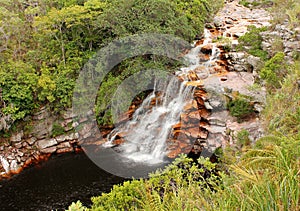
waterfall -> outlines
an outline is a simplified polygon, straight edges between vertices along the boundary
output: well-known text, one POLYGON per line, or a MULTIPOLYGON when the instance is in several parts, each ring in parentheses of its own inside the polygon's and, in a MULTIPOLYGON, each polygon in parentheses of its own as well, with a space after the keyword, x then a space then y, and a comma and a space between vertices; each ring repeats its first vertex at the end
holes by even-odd
MULTIPOLYGON (((173 125, 179 121, 182 110, 185 104, 191 100, 193 96, 192 88, 186 85, 175 77, 171 77, 170 81, 165 86, 164 91, 160 96, 156 96, 155 90, 144 100, 142 104, 135 112, 131 120, 124 125, 115 128, 108 136, 109 141, 104 145, 107 147, 111 146, 116 137, 121 134, 125 142, 118 147, 123 156, 136 162, 145 162, 153 164, 163 162, 166 151, 165 147, 165 143, 169 135, 173 125), (155 100, 155 104, 151 106, 150 105, 153 100, 155 100)), ((159 82, 157 86, 161 85, 159 82)))
POLYGON ((127 159, 137 162, 152 164, 162 163, 167 153, 166 146, 166 142, 170 136, 172 127, 180 121, 180 115, 182 112, 185 105, 193 99, 193 88, 190 86, 186 86, 185 83, 188 79, 187 75, 192 71, 195 71, 198 76, 202 74, 209 75, 209 68, 213 66, 215 61, 220 56, 220 51, 212 41, 211 35, 208 29, 205 29, 204 34, 204 40, 203 44, 194 47, 183 57, 189 62, 189 66, 181 68, 180 71, 176 72, 176 76, 184 78, 184 82, 180 81, 177 77, 173 77, 167 82, 157 81, 153 91, 142 103, 132 116, 131 120, 127 121, 125 124, 117 126, 107 137, 108 141, 102 146, 107 147, 112 147, 116 146, 119 153, 127 159), (212 45, 211 54, 206 62, 200 62, 201 48, 207 44, 212 45), (121 138, 123 143, 119 144, 115 144, 114 141, 121 138), (157 90, 165 90, 157 96, 157 90), (164 84, 162 89, 156 89, 160 87, 164 84))

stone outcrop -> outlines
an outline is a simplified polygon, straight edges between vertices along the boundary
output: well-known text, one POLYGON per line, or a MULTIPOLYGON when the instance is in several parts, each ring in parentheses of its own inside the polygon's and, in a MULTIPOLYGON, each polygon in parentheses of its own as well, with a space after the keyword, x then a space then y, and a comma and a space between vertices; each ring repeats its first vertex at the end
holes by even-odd
POLYGON ((290 27, 287 20, 285 22, 281 24, 277 24, 272 32, 261 32, 261 34, 264 40, 262 44, 263 50, 267 51, 269 54, 269 56, 272 56, 276 53, 274 52, 279 50, 284 52, 288 62, 292 61, 295 56, 300 55, 300 27, 292 29, 290 27))
POLYGON ((73 123, 73 117, 71 110, 67 110, 61 115, 53 115, 48 107, 43 107, 31 117, 26 118, 30 120, 24 122, 25 127, 17 127, 17 131, 12 133, 9 138, 1 138, 0 155, 0 178, 7 176, 10 174, 20 172, 25 167, 46 159, 52 154, 57 153, 73 152, 79 150, 78 142, 79 134, 74 129, 77 123, 73 123), (53 125, 56 124, 63 130, 63 134, 53 136, 53 125))

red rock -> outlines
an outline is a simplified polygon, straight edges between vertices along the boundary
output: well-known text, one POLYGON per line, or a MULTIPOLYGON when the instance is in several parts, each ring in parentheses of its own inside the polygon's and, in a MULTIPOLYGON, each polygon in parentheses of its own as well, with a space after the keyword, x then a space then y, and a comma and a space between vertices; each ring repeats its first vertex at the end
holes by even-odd
POLYGON ((204 105, 204 101, 201 97, 197 97, 195 98, 198 105, 197 106, 198 109, 199 107, 198 106, 200 105, 204 105))
POLYGON ((31 157, 29 157, 25 162, 24 167, 27 167, 28 166, 33 162, 33 158, 31 157))
POLYGON ((166 155, 170 158, 174 158, 178 156, 181 152, 181 149, 179 148, 176 149, 171 151, 166 155))
POLYGON ((184 130, 183 132, 180 128, 179 130, 174 130, 172 133, 174 138, 177 139, 179 138, 177 137, 183 137, 181 136, 185 135, 184 130))
POLYGON ((205 109, 201 109, 200 111, 199 109, 200 116, 204 118, 208 118, 209 116, 209 111, 208 111, 205 109))
POLYGON ((199 131, 200 133, 199 127, 194 127, 196 128, 190 128, 185 131, 185 134, 194 139, 198 138, 199 136, 199 131))
POLYGON ((114 146, 115 145, 119 145, 125 142, 125 140, 120 138, 121 139, 117 139, 113 141, 114 146))
POLYGON ((197 101, 196 100, 192 100, 192 101, 186 104, 183 109, 186 111, 189 110, 197 110, 198 108, 197 101))
MULTIPOLYGON (((203 54, 199 55, 200 62, 201 61, 208 61, 210 58, 211 57, 207 54, 203 54)), ((199 66, 201 67, 198 67, 193 71, 200 72, 206 69, 204 66, 199 66)))
POLYGON ((195 45, 196 46, 202 45, 204 41, 203 39, 199 40, 198 40, 195 45))
POLYGON ((208 135, 208 131, 206 129, 200 128, 199 133, 199 138, 203 139, 207 139, 208 135))
POLYGON ((23 169, 24 168, 20 167, 19 168, 15 170, 11 170, 10 173, 13 174, 19 174, 23 169))
POLYGON ((206 96, 206 92, 202 89, 196 89, 194 92, 194 97, 200 97, 200 98, 204 96, 206 96))
POLYGON ((228 65, 227 61, 221 60, 217 60, 216 63, 217 65, 222 66, 227 66, 228 65))
POLYGON ((172 126, 173 130, 176 130, 181 128, 181 122, 178 123, 172 126))
POLYGON ((62 149, 58 149, 57 152, 58 154, 65 153, 73 152, 73 148, 60 148, 62 149))
POLYGON ((197 81, 190 81, 186 82, 186 84, 184 85, 188 86, 195 87, 203 86, 203 82, 199 80, 197 81))
POLYGON ((199 126, 201 127, 205 127, 209 125, 209 123, 205 121, 201 120, 199 126))
POLYGON ((191 119, 196 119, 200 121, 200 115, 198 109, 197 111, 193 111, 189 113, 188 112, 188 117, 191 119))
POLYGON ((179 147, 181 150, 187 147, 188 145, 189 147, 189 144, 184 142, 180 142, 179 145, 179 147))
POLYGON ((181 128, 184 130, 188 128, 191 128, 199 126, 200 125, 196 122, 184 122, 183 124, 182 122, 181 128))
POLYGON ((199 79, 197 75, 194 71, 190 71, 188 75, 189 80, 192 81, 198 81, 199 79))

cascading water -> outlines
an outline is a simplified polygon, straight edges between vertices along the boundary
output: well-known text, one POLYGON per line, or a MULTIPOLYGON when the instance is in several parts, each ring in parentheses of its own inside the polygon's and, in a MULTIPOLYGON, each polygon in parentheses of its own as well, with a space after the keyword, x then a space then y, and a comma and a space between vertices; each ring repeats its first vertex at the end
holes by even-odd
POLYGON ((190 71, 197 70, 200 70, 200 72, 198 71, 199 75, 204 74, 207 76, 210 74, 209 69, 209 68, 213 66, 213 64, 219 57, 220 53, 220 49, 218 48, 217 48, 216 44, 212 42, 211 34, 209 30, 205 28, 204 31, 204 36, 203 43, 200 45, 195 46, 196 44, 195 42, 193 45, 194 47, 189 51, 190 52, 183 57, 189 62, 187 63, 191 64, 187 67, 184 67, 179 70, 181 71, 176 72, 177 77, 178 76, 184 76, 188 75, 190 71), (201 49, 208 44, 212 45, 211 54, 208 61, 202 62, 200 62, 199 54, 201 53, 201 49))
MULTIPOLYGON (((179 122, 181 114, 185 105, 193 99, 193 87, 185 85, 189 72, 198 69, 202 66, 201 70, 207 72, 204 74, 209 74, 209 68, 218 57, 221 51, 213 44, 209 30, 205 29, 204 34, 204 41, 202 45, 199 45, 191 49, 189 53, 185 55, 185 59, 189 62, 190 66, 181 68, 180 71, 176 72, 176 76, 182 76, 186 80, 183 82, 176 77, 172 77, 163 89, 161 96, 156 96, 156 87, 154 87, 154 91, 147 97, 133 115, 131 120, 115 128, 107 137, 108 141, 102 146, 107 147, 112 147, 116 138, 122 137, 124 142, 118 146, 118 151, 126 158, 135 162, 141 162, 150 164, 161 163, 167 153, 166 146, 166 142, 169 137, 173 125, 179 122), (208 44, 212 44, 212 51, 208 61, 200 63, 199 55, 202 47, 208 44), (155 104, 151 106, 152 101, 155 100, 155 104)), ((161 86, 160 82, 156 82, 156 86, 161 86)))
POLYGON ((122 134, 125 141, 119 148, 122 154, 127 158, 137 162, 158 163, 162 162, 165 155, 165 143, 169 135, 173 125, 179 121, 182 109, 187 102, 192 99, 192 87, 185 86, 178 78, 172 77, 168 84, 165 85, 164 92, 162 95, 156 98, 155 90, 144 100, 141 106, 137 109, 133 115, 132 120, 128 121, 125 125, 115 128, 108 136, 109 141, 104 145, 111 146, 115 138, 118 134, 122 134), (150 105, 153 99, 156 103, 153 106, 150 105))

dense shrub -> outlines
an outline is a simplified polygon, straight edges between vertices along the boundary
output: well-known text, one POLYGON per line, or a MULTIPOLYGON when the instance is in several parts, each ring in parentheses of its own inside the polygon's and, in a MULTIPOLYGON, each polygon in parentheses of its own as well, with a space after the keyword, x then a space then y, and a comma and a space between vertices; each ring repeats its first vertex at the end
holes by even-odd
POLYGON ((248 31, 245 35, 241 36, 238 40, 239 42, 238 49, 247 51, 250 54, 254 56, 259 57, 263 60, 266 60, 268 57, 268 53, 262 49, 262 43, 263 39, 261 35, 260 36, 260 32, 263 32, 267 30, 267 27, 264 27, 258 28, 254 26, 249 26, 248 31))
MULTIPOLYGON (((173 210, 192 209, 196 207, 200 208, 208 205, 203 201, 194 201, 198 196, 198 194, 208 192, 216 188, 223 175, 217 171, 217 167, 216 164, 212 164, 208 159, 200 158, 199 157, 198 164, 194 163, 192 159, 182 156, 176 159, 175 162, 170 165, 163 170, 160 170, 150 176, 150 179, 146 180, 143 179, 139 180, 127 181, 120 185, 115 185, 110 193, 104 193, 100 196, 92 198, 93 204, 90 210, 173 210), (183 197, 184 195, 190 197, 183 197)), ((73 204, 69 209, 74 208, 76 204, 73 204)), ((76 205, 81 205, 78 201, 76 205)))
POLYGON ((241 121, 246 117, 253 113, 254 111, 253 107, 248 100, 244 99, 244 98, 239 96, 238 98, 232 99, 227 103, 227 107, 231 115, 238 118, 238 121, 241 121))
POLYGON ((279 88, 283 79, 283 76, 286 75, 287 71, 287 65, 285 65, 284 54, 283 52, 278 52, 276 55, 266 62, 264 66, 260 72, 260 76, 261 78, 266 80, 267 86, 269 86, 271 88, 279 88))

